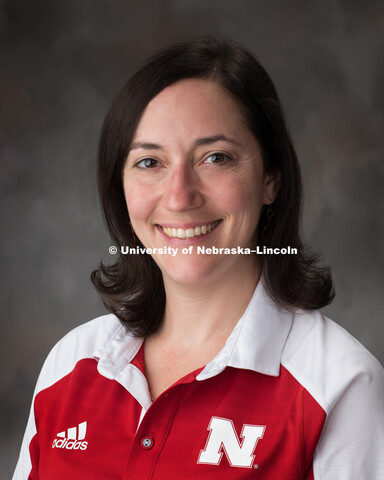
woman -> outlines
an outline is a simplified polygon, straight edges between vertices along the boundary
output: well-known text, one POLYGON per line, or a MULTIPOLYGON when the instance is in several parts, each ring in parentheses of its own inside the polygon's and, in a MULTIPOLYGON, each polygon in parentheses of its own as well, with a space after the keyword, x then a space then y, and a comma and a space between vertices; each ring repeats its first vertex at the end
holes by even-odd
POLYGON ((357 341, 317 310, 334 299, 330 271, 316 266, 316 257, 308 255, 298 236, 301 192, 299 167, 274 86, 262 66, 243 48, 209 38, 175 45, 153 56, 131 79, 115 99, 103 125, 99 153, 99 189, 105 219, 119 252, 116 262, 93 272, 92 279, 110 313, 76 329, 59 342, 47 359, 37 384, 32 410, 14 479, 143 479, 218 478, 301 479, 380 479, 384 471, 384 380, 381 366, 357 341))

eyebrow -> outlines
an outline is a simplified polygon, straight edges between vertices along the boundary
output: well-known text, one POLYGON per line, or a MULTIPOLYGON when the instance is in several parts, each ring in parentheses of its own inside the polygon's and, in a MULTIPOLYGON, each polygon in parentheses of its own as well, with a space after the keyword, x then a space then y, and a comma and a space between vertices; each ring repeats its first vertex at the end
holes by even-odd
MULTIPOLYGON (((195 140, 193 144, 195 147, 207 145, 220 141, 225 141, 233 144, 237 146, 242 146, 238 142, 222 134, 217 134, 217 135, 206 137, 202 137, 195 140)), ((131 144, 130 150, 138 149, 140 148, 150 150, 157 150, 165 148, 158 144, 153 143, 149 142, 135 142, 131 144)))

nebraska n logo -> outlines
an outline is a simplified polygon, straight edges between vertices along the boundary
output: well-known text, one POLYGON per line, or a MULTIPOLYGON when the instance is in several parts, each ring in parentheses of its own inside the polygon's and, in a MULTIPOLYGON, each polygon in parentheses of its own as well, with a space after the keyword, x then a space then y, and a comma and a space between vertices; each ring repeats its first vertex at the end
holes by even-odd
POLYGON ((243 440, 241 444, 239 440, 232 421, 227 419, 216 417, 212 417, 208 429, 210 432, 205 448, 200 452, 197 464, 204 464, 219 465, 224 451, 231 466, 236 467, 252 468, 255 456, 253 454, 257 446, 258 440, 262 438, 266 427, 244 424, 240 436, 243 440))

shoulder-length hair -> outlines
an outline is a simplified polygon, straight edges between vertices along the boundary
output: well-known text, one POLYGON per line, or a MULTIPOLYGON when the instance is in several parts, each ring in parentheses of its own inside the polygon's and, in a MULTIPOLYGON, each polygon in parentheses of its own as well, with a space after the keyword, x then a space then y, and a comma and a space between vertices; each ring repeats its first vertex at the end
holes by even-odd
MULTIPOLYGON (((258 256, 265 284, 271 297, 283 306, 310 309, 323 307, 333 300, 334 294, 330 270, 317 265, 318 256, 309 252, 300 239, 300 225, 302 192, 300 168, 276 90, 269 76, 252 54, 243 47, 228 41, 218 41, 210 36, 175 44, 160 51, 143 64, 114 99, 102 126, 98 153, 98 178, 99 194, 104 217, 109 233, 117 246, 143 246, 132 230, 124 194, 122 177, 123 169, 136 128, 148 103, 167 86, 184 79, 201 78, 215 81, 236 98, 242 108, 249 126, 261 147, 265 171, 276 169, 281 173, 281 184, 278 196, 273 205, 273 215, 268 222, 267 208, 263 207, 257 228, 257 244, 273 248, 293 247, 297 249, 297 255, 264 254, 258 256)), ((161 272, 151 256, 146 254, 125 255, 118 251, 113 264, 101 265, 91 274, 91 280, 101 296, 108 311, 113 312, 134 335, 145 336, 155 332, 161 324, 165 306, 165 291, 161 272)))

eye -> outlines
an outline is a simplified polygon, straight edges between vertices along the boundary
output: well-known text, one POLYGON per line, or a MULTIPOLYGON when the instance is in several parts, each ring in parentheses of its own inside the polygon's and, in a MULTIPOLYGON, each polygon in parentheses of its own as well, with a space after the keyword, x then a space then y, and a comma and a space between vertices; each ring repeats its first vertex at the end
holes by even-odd
POLYGON ((206 163, 209 163, 219 165, 225 164, 230 161, 230 157, 229 156, 225 154, 220 152, 215 152, 217 153, 210 154, 205 160, 206 163))
POLYGON ((151 169, 157 167, 159 164, 160 163, 156 160, 152 158, 144 158, 136 163, 135 166, 135 167, 145 169, 151 169))

